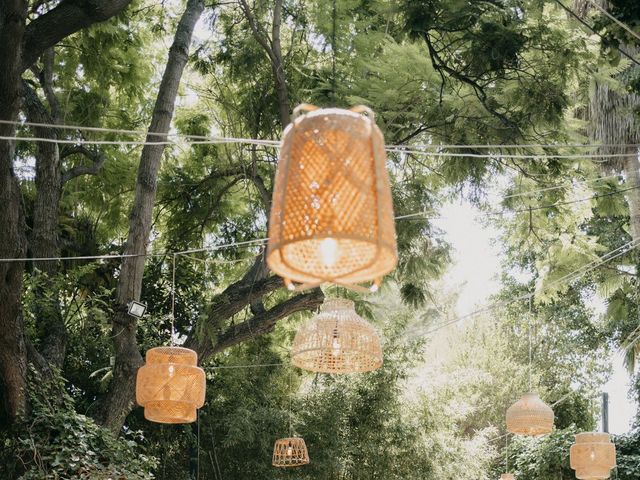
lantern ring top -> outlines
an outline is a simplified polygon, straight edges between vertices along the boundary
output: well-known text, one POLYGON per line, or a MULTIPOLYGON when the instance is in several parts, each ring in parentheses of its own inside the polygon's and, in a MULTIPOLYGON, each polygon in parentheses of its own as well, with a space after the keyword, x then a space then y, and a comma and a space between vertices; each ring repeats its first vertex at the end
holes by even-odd
MULTIPOLYGON (((304 103, 299 105, 293 110, 292 115, 292 121, 295 121, 297 118, 306 113, 315 111, 321 108, 312 104, 304 103)), ((373 121, 375 121, 375 114, 372 109, 364 105, 356 105, 345 111, 361 114, 362 113, 366 114, 367 117, 373 121)))

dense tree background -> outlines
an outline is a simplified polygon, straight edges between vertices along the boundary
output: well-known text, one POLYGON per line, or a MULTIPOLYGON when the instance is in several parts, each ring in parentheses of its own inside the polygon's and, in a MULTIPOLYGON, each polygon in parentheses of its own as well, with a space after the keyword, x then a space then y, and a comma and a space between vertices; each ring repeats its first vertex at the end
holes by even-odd
MULTIPOLYGON (((5 478, 409 479, 492 479, 504 472, 506 455, 518 480, 574 479, 567 460, 573 433, 597 428, 597 397, 610 372, 613 352, 624 349, 631 377, 640 351, 637 266, 640 237, 640 121, 640 45, 638 40, 588 2, 517 0, 286 0, 190 1, 0 0, 0 120, 147 131, 146 140, 164 145, 138 145, 145 135, 0 123, 0 137, 35 136, 51 142, 0 141, 0 258, 36 258, 130 254, 126 259, 0 262, 0 477, 5 478), (177 256, 175 321, 180 342, 196 350, 208 379, 207 401, 195 425, 163 426, 146 422, 132 395, 136 372, 147 349, 170 342, 172 252, 265 238, 277 152, 274 147, 235 143, 191 144, 182 135, 278 139, 294 107, 302 102, 341 106, 370 105, 389 145, 413 147, 388 154, 396 214, 425 213, 397 223, 400 264, 377 295, 362 296, 330 287, 292 294, 266 268, 260 244, 177 256), (341 377, 310 374, 288 367, 290 344, 297 327, 311 316, 328 295, 351 295, 361 315, 371 320, 384 336, 385 365, 374 373, 341 377), (459 198, 471 202, 498 231, 503 260, 499 308, 454 324, 456 296, 443 279, 452 255, 433 219, 446 203, 459 198), (528 387, 529 331, 533 332, 532 383, 548 404, 556 403, 556 432, 539 440, 515 439, 505 451, 504 412, 528 387), (290 431, 306 438, 312 464, 292 472, 270 467, 272 442, 290 431), (564 276, 627 244, 619 257, 574 279, 564 276), (125 313, 129 300, 142 300, 150 309, 138 323, 125 313), (83 144, 82 140, 130 140, 129 145, 83 144), (589 149, 571 145, 591 142, 603 146, 589 149), (594 302, 607 306, 603 316, 594 307, 594 302), (234 369, 245 364, 276 366, 234 369), (512 301, 533 292, 533 300, 512 301), (505 145, 487 150, 476 145, 505 145)), ((638 430, 617 439, 619 479, 639 478, 638 430)), ((640 33, 640 8, 634 0, 598 3, 640 33)), ((640 398, 640 377, 635 377, 634 397, 640 398)))

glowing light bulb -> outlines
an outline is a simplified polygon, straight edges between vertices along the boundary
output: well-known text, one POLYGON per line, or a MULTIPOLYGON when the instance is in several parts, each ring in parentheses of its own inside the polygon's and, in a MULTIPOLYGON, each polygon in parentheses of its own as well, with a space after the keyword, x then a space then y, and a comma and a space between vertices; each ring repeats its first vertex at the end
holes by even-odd
POLYGON ((329 267, 335 265, 338 259, 338 243, 335 239, 331 238, 324 238, 320 243, 318 249, 321 261, 325 265, 329 267))
POLYGON ((293 449, 291 445, 289 445, 287 449, 286 455, 288 456, 292 456, 293 452, 293 449))
POLYGON ((339 356, 341 351, 341 346, 336 334, 333 339, 332 344, 332 355, 335 357, 339 356))

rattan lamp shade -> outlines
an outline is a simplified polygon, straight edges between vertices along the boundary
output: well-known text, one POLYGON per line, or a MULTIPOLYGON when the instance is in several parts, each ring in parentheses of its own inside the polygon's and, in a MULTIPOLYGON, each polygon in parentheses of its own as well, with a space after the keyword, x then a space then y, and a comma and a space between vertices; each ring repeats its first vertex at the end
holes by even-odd
POLYGON ((309 105, 296 108, 313 110, 297 118, 284 131, 274 189, 269 225, 267 263, 274 272, 284 278, 288 285, 293 281, 310 286, 326 282, 348 285, 377 280, 394 269, 397 262, 397 251, 391 191, 385 164, 386 158, 383 135, 373 120, 373 113, 365 107, 355 107, 351 110, 333 108, 321 109, 309 105), (370 112, 368 117, 361 115, 361 110, 370 112))
POLYGON ((542 401, 538 395, 534 393, 527 393, 507 410, 506 419, 507 430, 512 433, 519 435, 535 436, 551 433, 554 423, 554 414, 552 409, 542 401))
POLYGON ((203 406, 205 398, 206 380, 204 371, 197 366, 197 355, 195 351, 180 347, 157 347, 148 351, 146 355, 146 364, 138 370, 136 385, 136 395, 137 403, 144 408, 144 415, 147 420, 160 423, 189 423, 196 420, 196 410, 203 406))
POLYGON ((296 437, 284 438, 276 440, 274 447, 272 461, 272 465, 276 467, 295 467, 305 465, 310 462, 308 452, 304 439, 296 437))
POLYGON ((576 478, 582 480, 602 480, 610 478, 610 472, 616 465, 616 454, 615 445, 611 443, 609 434, 605 433, 586 432, 575 435, 576 443, 570 447, 570 467, 575 470, 576 478))
POLYGON ((509 473, 506 473, 501 475, 501 480, 515 480, 515 478, 513 474, 509 473))
POLYGON ((292 351, 292 363, 299 368, 316 372, 329 373, 350 373, 371 371, 381 367, 383 359, 380 339, 373 326, 360 317, 355 311, 353 301, 345 299, 327 299, 321 308, 320 312, 298 331, 294 339, 292 351))

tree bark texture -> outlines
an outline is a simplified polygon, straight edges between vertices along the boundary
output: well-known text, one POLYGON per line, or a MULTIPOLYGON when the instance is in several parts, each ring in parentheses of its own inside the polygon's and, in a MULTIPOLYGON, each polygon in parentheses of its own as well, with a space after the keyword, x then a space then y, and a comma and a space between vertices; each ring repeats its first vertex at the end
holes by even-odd
MULTIPOLYGON (((60 152, 57 143, 41 142, 36 145, 36 172, 35 179, 36 193, 33 208, 33 224, 29 242, 30 255, 35 258, 51 258, 59 256, 58 220, 59 208, 62 190, 62 176, 60 152)), ((35 314, 42 344, 39 352, 53 367, 62 368, 66 352, 67 334, 58 297, 53 291, 52 277, 58 273, 59 261, 35 261, 33 265, 43 277, 35 293, 35 314)), ((56 123, 38 97, 35 91, 25 81, 24 88, 24 104, 30 122, 49 124, 56 123)), ((57 139, 56 129, 36 127, 33 132, 40 138, 57 139)))
MULTIPOLYGON (((48 49, 67 36, 96 22, 103 21, 120 12, 132 0, 64 0, 50 11, 27 24, 28 0, 0 0, 0 94, 0 120, 17 121, 20 105, 20 99, 23 92, 21 74, 27 69, 48 49)), ((0 262, 0 418, 6 423, 11 423, 27 409, 26 379, 28 350, 24 332, 21 308, 22 280, 24 269, 24 262, 0 262)), ((15 146, 14 141, 0 140, 0 258, 23 258, 26 254, 26 230, 20 186, 13 169, 15 146)), ((10 137, 15 135, 15 125, 0 124, 0 135, 10 137)), ((52 172, 40 171, 40 180, 52 172)))
MULTIPOLYGON (((10 423, 26 411, 26 376, 27 368, 26 349, 21 311, 22 280, 24 268, 24 262, 0 263, 0 397, 0 416, 5 423, 10 423)), ((0 119, 13 121, 17 119, 19 108, 22 41, 24 36, 28 2, 20 0, 2 0, 0 4, 0 93, 0 119)), ((14 141, 0 141, 0 258, 16 258, 24 257, 26 245, 23 206, 18 182, 13 172, 13 161, 15 150, 14 141)), ((15 136, 15 126, 6 124, 0 124, 0 136, 15 136)))
MULTIPOLYGON (((630 231, 633 241, 640 241, 640 162, 638 159, 638 149, 635 147, 627 147, 628 154, 625 158, 623 167, 629 188, 634 188, 626 192, 626 197, 629 209, 630 221, 630 231)), ((640 250, 640 244, 635 247, 640 250)))
MULTIPOLYGON (((114 340, 115 362, 113 377, 109 390, 102 400, 98 409, 98 421, 114 432, 119 432, 134 404, 136 374, 138 369, 144 363, 136 340, 137 320, 127 314, 127 306, 130 301, 140 299, 145 261, 145 255, 151 231, 152 215, 156 198, 157 180, 165 145, 144 145, 138 170, 134 202, 129 220, 129 231, 124 255, 134 255, 123 260, 117 287, 115 312, 112 321, 112 335, 114 340)), ((182 74, 187 62, 194 27, 204 9, 204 0, 189 0, 177 28, 166 66, 159 89, 149 129, 154 135, 148 135, 147 141, 152 142, 164 141, 169 130, 174 110, 174 106, 182 74)))

